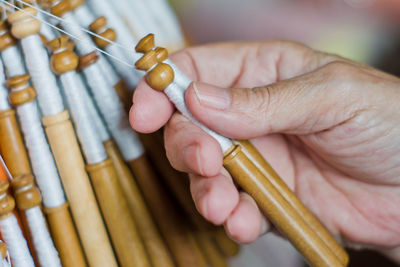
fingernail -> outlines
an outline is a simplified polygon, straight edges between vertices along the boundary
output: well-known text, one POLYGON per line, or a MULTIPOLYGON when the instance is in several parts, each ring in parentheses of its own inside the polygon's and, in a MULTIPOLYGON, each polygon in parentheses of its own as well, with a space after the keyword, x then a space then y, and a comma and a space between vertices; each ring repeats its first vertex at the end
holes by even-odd
POLYGON ((200 149, 198 145, 196 144, 194 144, 187 147, 183 150, 183 158, 188 167, 194 170, 194 171, 198 171, 200 175, 204 175, 201 159, 200 153, 200 149), (196 167, 197 165, 197 169, 196 167))
POLYGON ((194 81, 193 86, 193 88, 197 97, 199 101, 202 105, 217 109, 224 110, 228 108, 230 106, 231 98, 230 94, 229 89, 215 87, 211 85, 203 84, 199 89, 196 83, 194 81))

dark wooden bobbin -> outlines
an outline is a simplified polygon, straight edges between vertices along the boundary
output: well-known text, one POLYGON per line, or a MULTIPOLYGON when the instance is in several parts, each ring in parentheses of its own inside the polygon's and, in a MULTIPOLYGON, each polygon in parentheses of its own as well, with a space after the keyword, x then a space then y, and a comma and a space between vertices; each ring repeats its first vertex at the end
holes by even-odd
POLYGON ((21 175, 14 178, 11 184, 14 192, 15 201, 16 201, 18 209, 22 210, 26 210, 32 208, 36 206, 40 206, 41 200, 41 196, 39 191, 37 187, 35 186, 33 176, 31 175, 21 175))

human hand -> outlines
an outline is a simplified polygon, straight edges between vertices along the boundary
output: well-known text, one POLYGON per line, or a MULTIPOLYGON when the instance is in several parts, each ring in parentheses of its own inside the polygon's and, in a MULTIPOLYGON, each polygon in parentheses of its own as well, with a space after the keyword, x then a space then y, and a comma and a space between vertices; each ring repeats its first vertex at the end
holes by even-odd
MULTIPOLYGON (((250 139, 271 165, 303 202, 325 225, 336 237, 348 245, 367 247, 383 251, 393 258, 398 257, 396 247, 400 245, 400 154, 400 79, 372 68, 331 55, 317 52, 298 44, 287 42, 268 42, 264 43, 241 43, 217 44, 186 49, 171 56, 176 65, 196 82, 189 87, 185 96, 188 108, 203 124, 225 136, 236 139, 250 139)), ((200 213, 213 224, 223 224, 229 235, 235 240, 242 243, 251 242, 270 228, 250 196, 238 190, 229 175, 222 167, 222 152, 217 142, 177 112, 164 94, 151 89, 143 80, 135 91, 130 117, 132 126, 139 132, 153 132, 165 125, 165 144, 168 157, 173 167, 190 174, 192 196, 200 213)))

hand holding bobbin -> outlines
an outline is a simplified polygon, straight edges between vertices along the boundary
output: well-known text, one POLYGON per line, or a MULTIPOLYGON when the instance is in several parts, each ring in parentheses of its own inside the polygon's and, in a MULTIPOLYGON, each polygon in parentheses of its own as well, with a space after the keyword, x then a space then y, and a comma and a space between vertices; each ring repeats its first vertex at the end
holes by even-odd
MULTIPOLYGON (((347 256, 333 238, 324 236, 318 228, 323 226, 315 224, 316 220, 309 220, 310 211, 305 217, 304 210, 295 210, 300 207, 299 202, 296 197, 297 202, 293 200, 293 195, 272 169, 268 166, 263 169, 256 163, 252 163, 249 158, 256 159, 251 154, 256 152, 246 149, 242 151, 241 146, 233 146, 231 141, 224 140, 224 138, 213 132, 198 122, 184 105, 182 110, 182 103, 184 99, 183 95, 186 88, 179 88, 175 82, 168 86, 168 81, 173 80, 173 75, 170 68, 158 68, 154 63, 158 61, 155 58, 155 52, 150 51, 154 46, 152 36, 148 36, 139 43, 136 51, 146 53, 144 57, 138 61, 136 65, 138 68, 150 71, 146 79, 150 86, 165 90, 165 92, 173 103, 178 106, 178 110, 195 122, 200 127, 219 141, 223 140, 225 147, 221 147, 225 153, 224 166, 230 173, 236 182, 255 199, 259 207, 275 225, 303 254, 312 265, 323 266, 342 266, 347 264, 347 256), (155 75, 149 75, 155 73, 160 69, 163 76, 161 80, 157 80, 155 75), (226 146, 230 141, 230 147, 226 146), (318 232, 318 236, 313 232, 318 232), (325 239, 323 243, 321 239, 325 239)), ((183 80, 180 76, 176 80, 183 80)))

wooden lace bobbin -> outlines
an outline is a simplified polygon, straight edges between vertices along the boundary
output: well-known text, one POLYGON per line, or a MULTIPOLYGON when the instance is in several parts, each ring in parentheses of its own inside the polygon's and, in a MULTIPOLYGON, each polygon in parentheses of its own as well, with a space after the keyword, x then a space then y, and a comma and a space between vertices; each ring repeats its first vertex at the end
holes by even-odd
MULTIPOLYGON (((50 69, 47 53, 42 44, 40 38, 37 34, 40 23, 24 13, 28 12, 35 14, 35 10, 25 8, 23 13, 19 11, 12 14, 8 19, 12 26, 11 30, 14 35, 21 39, 21 44, 24 51, 26 65, 32 77, 33 83, 38 93, 42 113, 45 117, 42 119, 46 132, 70 205, 73 216, 87 257, 90 264, 95 266, 107 263, 111 266, 115 265, 116 261, 110 246, 105 240, 108 240, 106 230, 86 171, 85 166, 68 113, 64 109, 60 93, 54 76, 50 69)), ((78 259, 83 257, 75 257, 78 259)))
MULTIPOLYGON (((149 51, 136 63, 136 67, 140 69, 147 70, 151 69, 146 78, 150 86, 158 90, 163 90, 178 109, 183 114, 190 119, 218 141, 225 154, 224 166, 231 174, 241 187, 253 197, 261 209, 275 225, 296 247, 311 264, 317 266, 343 266, 341 262, 333 253, 330 249, 311 229, 303 219, 286 201, 283 197, 276 189, 248 158, 240 151, 240 147, 232 145, 232 141, 210 130, 195 119, 186 107, 184 99, 184 92, 190 83, 183 88, 174 83, 169 82, 174 79, 173 68, 163 63, 153 66, 155 54, 149 51), (161 79, 156 79, 158 74, 161 79)), ((181 72, 177 74, 181 77, 181 72)), ((180 77, 183 81, 185 78, 180 77)))
MULTIPOLYGON (((15 112, 8 103, 8 91, 4 86, 5 79, 4 75, 3 62, 0 65, 0 82, 1 84, 0 91, 0 152, 12 175, 18 175, 31 173, 31 170, 19 127, 15 117, 15 112)), ((7 51, 17 49, 15 45, 16 43, 13 37, 8 32, 6 21, 0 21, 0 52, 4 62, 7 55, 7 51)))
POLYGON ((295 209, 318 235, 324 241, 343 263, 345 265, 347 265, 349 261, 349 258, 347 254, 344 250, 327 230, 321 223, 304 205, 294 194, 281 179, 264 158, 252 144, 248 141, 239 141, 235 143, 240 145, 243 152, 254 164, 271 182, 283 196, 295 209))
MULTIPOLYGON (((114 43, 116 40, 116 32, 112 29, 107 27, 107 19, 103 16, 98 18, 94 22, 90 24, 89 29, 105 39, 102 39, 96 36, 93 36, 93 39, 97 46, 101 49, 121 60, 125 60, 126 56, 124 51, 114 43)), ((136 70, 132 73, 132 69, 126 66, 115 60, 111 59, 111 62, 119 74, 123 77, 127 84, 129 88, 136 88, 137 85, 142 77, 142 73, 136 70)))
POLYGON ((94 123, 104 145, 107 153, 109 157, 112 161, 116 171, 119 180, 130 208, 137 224, 138 229, 154 267, 169 267, 174 266, 171 256, 163 240, 151 215, 140 191, 135 181, 131 172, 128 167, 115 143, 111 138, 96 108, 91 104, 93 100, 89 98, 84 101, 89 109, 90 116, 94 123))
POLYGON ((47 228, 46 222, 40 207, 41 199, 40 193, 34 184, 32 175, 21 175, 14 178, 12 182, 12 186, 14 191, 14 194, 18 209, 22 210, 25 214, 31 233, 36 252, 41 266, 61 266, 61 262, 58 256, 57 250, 55 248, 47 228))
MULTIPOLYGON (((147 160, 143 155, 143 149, 139 139, 135 132, 130 127, 127 116, 117 95, 114 91, 109 89, 100 69, 96 68, 95 62, 98 60, 96 53, 93 53, 81 58, 80 65, 83 71, 94 96, 97 104, 106 123, 121 152, 125 161, 130 162, 135 162, 138 160, 146 162, 147 160)), ((145 189, 142 187, 147 185, 145 184, 140 184, 139 180, 147 180, 146 174, 137 170, 137 168, 132 168, 133 172, 141 189, 145 196, 146 203, 149 203, 147 198, 151 198, 152 192, 152 188, 145 189)), ((172 235, 172 231, 166 231, 161 234, 172 235)), ((152 172, 151 168, 146 171, 152 172)), ((160 203, 164 203, 161 200, 160 203)))
POLYGON ((75 70, 78 65, 78 57, 72 52, 67 50, 67 37, 63 36, 48 43, 48 45, 53 52, 51 59, 51 65, 53 72, 60 75, 60 79, 63 86, 65 95, 73 118, 80 142, 88 164, 87 166, 97 197, 119 261, 122 266, 149 266, 146 254, 138 233, 136 227, 133 217, 130 211, 121 186, 118 181, 115 170, 110 159, 108 158, 101 139, 97 134, 97 130, 91 122, 91 118, 81 93, 82 88, 77 87, 77 75, 75 70))
POLYGON ((189 266, 208 266, 203 255, 193 236, 188 229, 183 220, 181 220, 180 215, 169 196, 158 179, 155 175, 145 155, 144 155, 134 160, 129 162, 129 164, 134 174, 140 188, 143 193, 145 200, 151 211, 166 242, 178 266, 182 267, 189 266))
POLYGON ((157 142, 159 136, 154 136, 154 134, 142 134, 140 137, 152 161, 162 173, 162 177, 189 217, 198 230, 209 233, 210 238, 214 239, 222 253, 228 257, 236 256, 239 251, 239 246, 226 235, 224 229, 221 227, 216 227, 212 225, 203 218, 197 210, 191 197, 190 190, 189 180, 180 173, 172 168, 166 157, 166 153, 161 142, 157 142))
POLYGON ((16 107, 19 118, 35 175, 43 197, 43 202, 49 223, 50 229, 52 235, 57 249, 60 255, 62 263, 66 266, 86 266, 85 261, 68 208, 68 204, 65 199, 63 191, 52 154, 46 140, 45 134, 41 125, 39 111, 35 100, 36 94, 32 87, 27 84, 29 77, 28 75, 15 76, 7 82, 11 90, 9 97, 10 103, 16 107))
MULTIPOLYGON (((75 42, 77 50, 79 56, 84 56, 94 52, 97 54, 94 43, 90 37, 79 27, 87 28, 91 22, 95 20, 94 16, 83 4, 83 2, 72 2, 75 6, 76 10, 81 9, 86 11, 83 13, 72 14, 70 4, 67 0, 48 0, 48 5, 51 7, 50 12, 54 15, 62 18, 63 19, 60 23, 63 28, 68 32, 79 39, 79 41, 75 42)), ((118 86, 123 82, 116 73, 109 63, 103 56, 99 54, 99 58, 95 65, 102 70, 104 76, 106 77, 107 83, 113 87, 118 86)))
POLYGON ((154 267, 170 267, 174 266, 173 261, 164 241, 161 236, 138 187, 130 170, 124 161, 118 149, 113 140, 104 141, 104 145, 108 155, 113 162, 116 171, 128 202, 130 209, 133 213, 141 236, 145 245, 151 261, 154 267))
POLYGON ((16 219, 12 212, 15 206, 15 202, 13 198, 9 195, 7 193, 10 184, 6 181, 0 181, 0 226, 2 234, 7 245, 10 256, 14 267, 33 267, 35 266, 27 245, 27 243, 23 236, 16 219))

